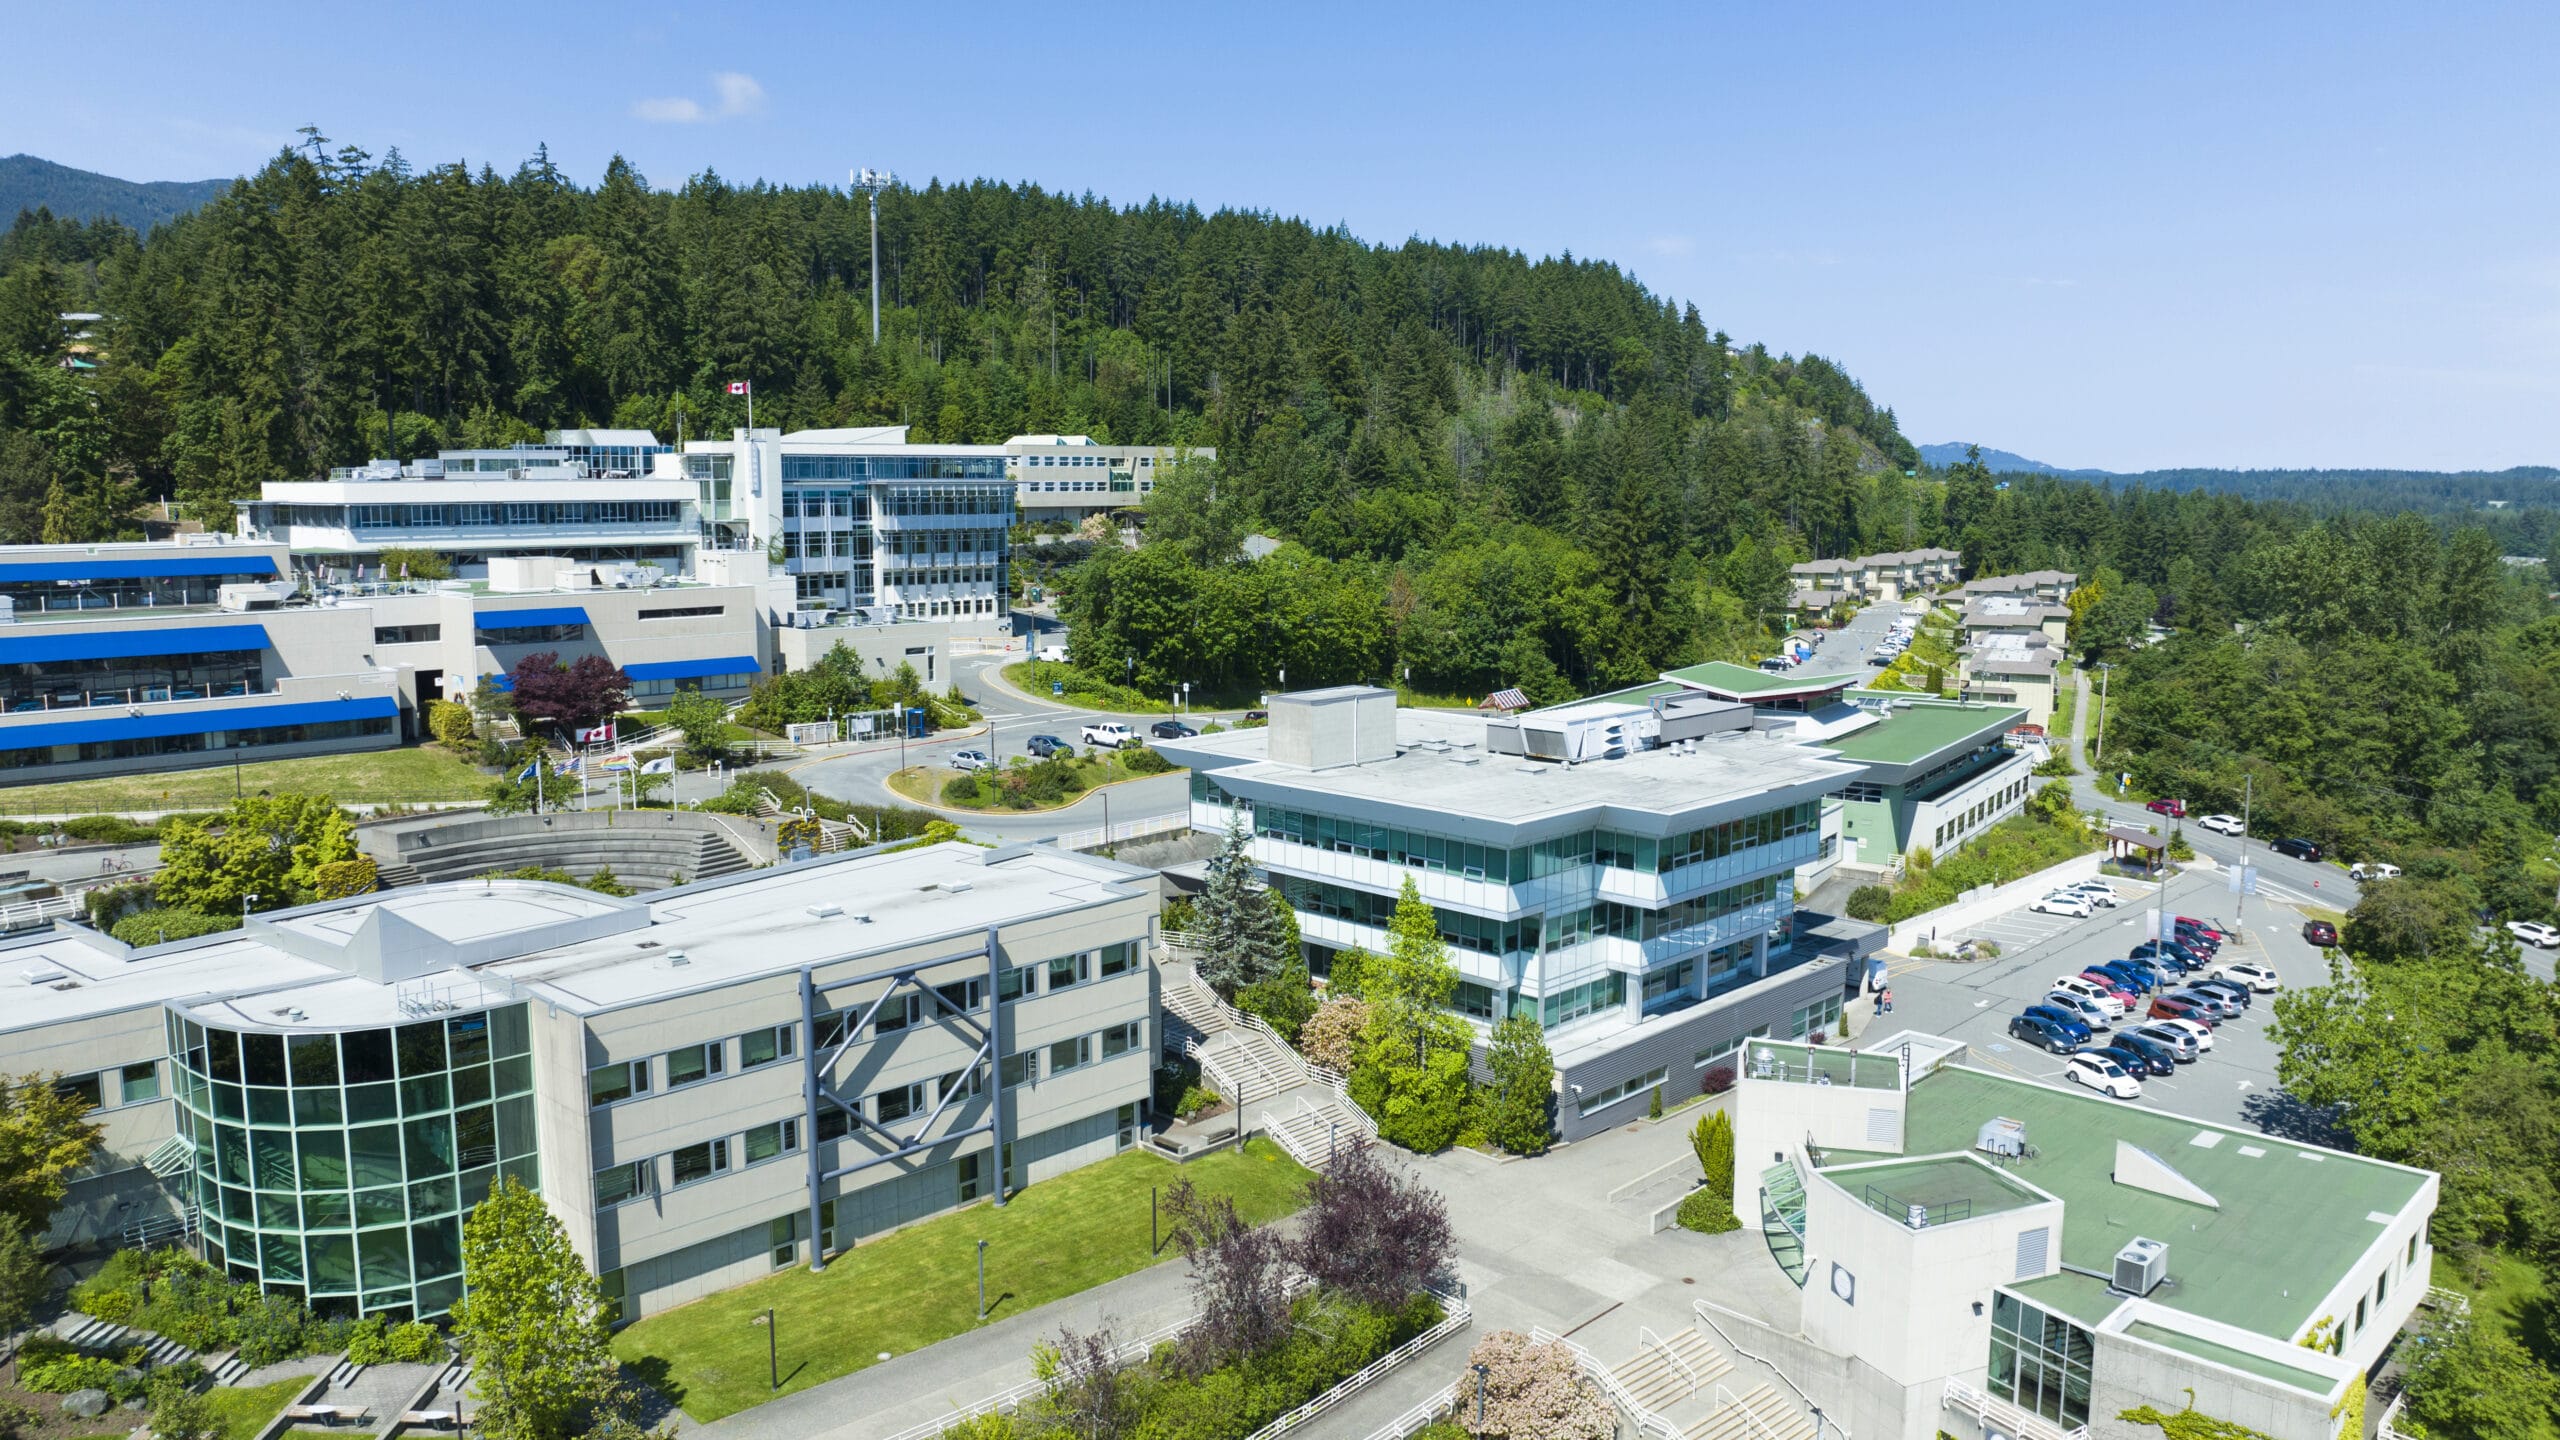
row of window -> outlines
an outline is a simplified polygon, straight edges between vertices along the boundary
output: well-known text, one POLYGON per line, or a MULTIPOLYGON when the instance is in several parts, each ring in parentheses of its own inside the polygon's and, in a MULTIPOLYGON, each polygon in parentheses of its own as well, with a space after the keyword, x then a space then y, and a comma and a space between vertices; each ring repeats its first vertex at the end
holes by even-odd
POLYGON ((1109 480, 1054 481, 1046 480, 1025 482, 1023 489, 1032 492, 1094 493, 1103 492, 1127 493, 1132 492, 1152 492, 1153 481, 1147 480, 1133 483, 1124 479, 1109 480))
POLYGON ((266 690, 262 651, 244 650, 152 656, 80 659, 0 666, 0 707, 13 713, 255 694, 266 690))
MULTIPOLYGON (((436 529, 480 527, 572 526, 676 523, 681 513, 681 502, 669 500, 638 501, 461 503, 353 504, 344 507, 344 523, 353 530, 409 528, 436 529)), ((293 506, 290 524, 338 525, 337 507, 293 506)))
POLYGON ((2030 782, 2024 776, 1977 802, 1959 815, 1935 828, 1932 849, 1944 849, 1951 841, 1960 843, 1963 837, 1986 824, 1998 820, 2023 802, 2030 782))
MULTIPOLYGON (((1542 922, 1538 915, 1528 915, 1508 922, 1433 907, 1439 936, 1448 945, 1490 955, 1509 957, 1535 955, 1540 949, 1542 922)), ((1296 877, 1280 877, 1281 891, 1294 909, 1382 929, 1387 925, 1398 903, 1394 897, 1296 877)))
POLYGON ((390 737, 396 721, 390 716, 354 720, 238 729, 213 729, 198 733, 0 750, 0 768, 28 768, 59 764, 147 758, 168 755, 363 738, 390 737))
POLYGON ((512 645, 574 643, 584 639, 588 627, 584 623, 517 625, 504 624, 504 612, 492 612, 475 620, 475 643, 487 645, 512 645))
POLYGON ((981 555, 1002 556, 1006 540, 1002 532, 987 529, 889 530, 878 537, 879 553, 894 556, 962 556, 981 555))
POLYGON ((159 1070, 156 1062, 143 1062, 92 1073, 57 1077, 55 1087, 58 1092, 81 1100, 91 1109, 106 1109, 158 1100, 161 1094, 159 1070))
POLYGON ((664 619, 720 616, 727 613, 727 607, 721 604, 651 608, 642 608, 636 611, 636 619, 643 621, 664 619))
MULTIPOLYGON (((1115 456, 1099 454, 1068 454, 1046 455, 1035 454, 1021 457, 1024 466, 1035 468, 1086 468, 1090 467, 1109 468, 1131 468, 1131 458, 1125 455, 1115 456)), ((1135 456, 1134 465, 1138 468, 1152 468, 1152 455, 1135 456)))
POLYGON ((816 490, 798 490, 785 488, 782 497, 782 515, 785 520, 801 518, 816 519, 829 517, 867 523, 870 517, 870 498, 867 490, 850 489, 816 490))
POLYGON ((1670 937, 1723 916, 1777 899, 1782 887, 1792 888, 1791 876, 1766 875, 1652 909, 1603 900, 1549 919, 1546 949, 1556 951, 1600 937, 1645 941, 1670 937))
POLYGON ((671 696, 681 690, 715 691, 748 688, 760 677, 756 671, 675 679, 652 679, 631 681, 628 692, 633 699, 647 699, 671 696))
POLYGON ((1580 1115, 1588 1116, 1603 1108, 1636 1095, 1641 1095, 1667 1083, 1669 1073, 1668 1066, 1656 1068, 1612 1085, 1588 1091, 1577 1098, 1580 1115))
MULTIPOLYGON (((781 461, 783 481, 958 479, 1002 479, 1005 474, 1005 459, 1000 456, 873 456, 784 454, 781 461)), ((688 457, 689 473, 694 460, 709 457, 688 457)))
MULTIPOLYGON (((1448 836, 1266 805, 1253 808, 1255 834, 1421 869, 1455 872, 1469 878, 1515 884, 1595 865, 1657 875, 1818 830, 1819 801, 1807 802, 1660 839, 1602 830, 1587 831, 1508 849, 1448 836)), ((1225 792, 1205 776, 1194 774, 1193 798, 1204 803, 1231 803, 1225 792)))
POLYGON ((441 624, 417 624, 413 625, 377 626, 374 630, 374 644, 381 645, 433 642, 441 640, 441 624))

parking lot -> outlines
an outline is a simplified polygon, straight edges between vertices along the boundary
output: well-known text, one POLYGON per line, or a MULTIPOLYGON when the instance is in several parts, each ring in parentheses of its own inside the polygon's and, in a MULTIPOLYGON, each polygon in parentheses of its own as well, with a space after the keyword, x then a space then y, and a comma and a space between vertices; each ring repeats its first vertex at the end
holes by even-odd
MULTIPOLYGON (((2124 900, 2084 920, 2033 913, 2023 907, 1943 939, 1988 938, 2002 946, 2002 956, 1988 961, 1897 960, 1888 972, 1896 1011, 1880 1020, 1866 1010, 1860 1020, 1873 1034, 1908 1028, 1964 1039, 1982 1065, 2052 1082, 2062 1079, 2062 1058, 2008 1035, 2007 1024, 2027 1006, 2040 1002, 2054 979, 2100 961, 2123 958, 2147 936, 2146 919, 2158 887, 2110 880, 2124 900)), ((2276 1047, 2267 1037, 2274 995, 2261 994, 2247 1012, 2216 1027, 2214 1048, 2168 1077, 2143 1077, 2143 1096, 2130 1102, 2209 1120, 2298 1133, 2306 1120, 2279 1091, 2275 1073, 2276 1047)), ((2329 967, 2321 952, 2301 939, 2302 914, 2292 905, 2250 896, 2244 910, 2226 888, 2227 874, 2197 870, 2171 879, 2167 898, 2168 910, 2241 932, 2215 958, 2215 965, 2254 961, 2274 967, 2286 989, 2325 983, 2329 967)))

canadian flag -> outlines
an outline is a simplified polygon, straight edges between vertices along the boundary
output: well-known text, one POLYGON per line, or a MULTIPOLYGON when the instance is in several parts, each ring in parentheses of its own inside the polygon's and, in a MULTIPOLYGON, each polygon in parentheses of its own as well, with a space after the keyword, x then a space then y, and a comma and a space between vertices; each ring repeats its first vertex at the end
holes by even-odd
POLYGON ((750 393, 750 382, 744 381, 728 382, 727 390, 730 395, 744 395, 750 393))

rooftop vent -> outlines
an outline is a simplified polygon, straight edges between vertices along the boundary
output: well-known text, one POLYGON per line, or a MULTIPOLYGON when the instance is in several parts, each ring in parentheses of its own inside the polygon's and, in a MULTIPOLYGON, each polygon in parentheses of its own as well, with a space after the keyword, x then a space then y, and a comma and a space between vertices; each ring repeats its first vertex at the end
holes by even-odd
POLYGON ((689 966, 690 962, 685 952, 679 950, 669 952, 665 959, 665 963, 671 968, 679 968, 689 966))
POLYGON ((24 980, 30 985, 46 985, 66 979, 68 974, 60 969, 49 965, 38 965, 24 971, 24 980))
POLYGON ((1977 1133, 1976 1150, 1990 1154, 2023 1158, 2028 1150, 2025 1127, 2022 1121, 2006 1117, 1995 1117, 1983 1123, 1977 1133))
POLYGON ((806 907, 806 913, 812 917, 821 919, 839 916, 844 913, 841 905, 833 903, 820 903, 806 907))
POLYGON ((2113 1290, 2137 1297, 2147 1296, 2166 1280, 2167 1245, 2163 1242, 2138 1237, 2126 1245, 2115 1257, 2113 1290))
POLYGON ((970 891, 973 887, 973 882, 963 880, 947 883, 943 888, 952 893, 960 893, 970 891))
POLYGON ((276 1010, 272 1012, 276 1017, 298 1022, 308 1019, 307 1013, 303 1008, 296 1006, 287 1006, 276 1010))

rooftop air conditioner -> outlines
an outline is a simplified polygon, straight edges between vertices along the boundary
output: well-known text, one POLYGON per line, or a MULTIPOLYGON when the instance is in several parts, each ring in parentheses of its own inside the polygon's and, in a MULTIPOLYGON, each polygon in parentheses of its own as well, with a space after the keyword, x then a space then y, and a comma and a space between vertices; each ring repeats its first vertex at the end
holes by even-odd
POLYGON ((2137 1237, 2120 1250, 2114 1259, 2114 1290, 2137 1297, 2147 1296, 2166 1279, 2167 1245, 2163 1242, 2137 1237))

